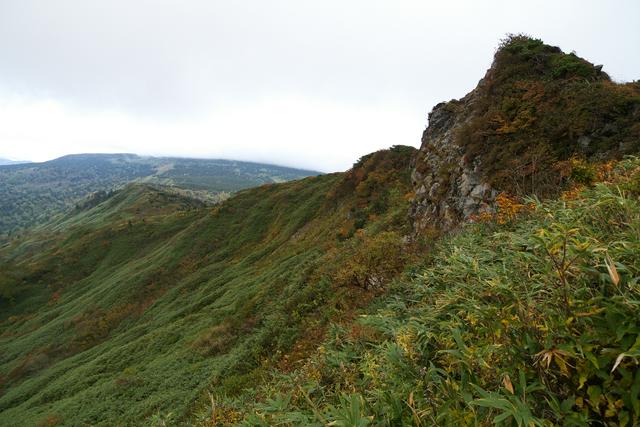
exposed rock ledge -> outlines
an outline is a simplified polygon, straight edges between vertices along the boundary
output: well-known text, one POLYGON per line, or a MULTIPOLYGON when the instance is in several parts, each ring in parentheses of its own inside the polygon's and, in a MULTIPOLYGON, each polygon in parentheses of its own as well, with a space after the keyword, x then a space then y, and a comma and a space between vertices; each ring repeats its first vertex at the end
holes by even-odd
POLYGON ((447 231, 483 212, 491 212, 499 190, 519 196, 555 197, 574 177, 565 162, 573 157, 590 162, 600 162, 640 152, 640 82, 615 83, 597 66, 573 54, 564 54, 560 48, 546 45, 540 40, 513 34, 502 42, 490 67, 475 89, 461 99, 437 104, 429 115, 429 124, 422 137, 422 145, 412 162, 412 180, 415 196, 411 211, 415 232, 420 234, 447 231))
POLYGON ((456 143, 455 133, 470 117, 468 113, 473 110, 473 101, 482 84, 482 80, 476 89, 460 100, 437 104, 429 115, 429 125, 423 134, 421 147, 414 161, 412 172, 412 182, 416 193, 411 214, 414 224, 414 228, 418 233, 432 230, 445 231, 450 230, 461 222, 466 221, 483 212, 493 212, 492 203, 498 193, 480 178, 477 161, 470 162, 465 159, 464 149, 456 143))

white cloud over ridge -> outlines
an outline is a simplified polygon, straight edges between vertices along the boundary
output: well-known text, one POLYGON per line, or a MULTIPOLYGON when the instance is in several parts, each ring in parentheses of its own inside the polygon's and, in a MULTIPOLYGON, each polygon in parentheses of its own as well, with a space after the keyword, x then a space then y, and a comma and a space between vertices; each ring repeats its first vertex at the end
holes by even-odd
POLYGON ((306 99, 289 98, 272 99, 253 105, 211 111, 210 116, 192 120, 164 121, 151 118, 135 118, 117 111, 103 111, 98 113, 73 111, 54 101, 30 102, 14 102, 0 105, 0 115, 4 120, 2 136, 4 142, 3 150, 9 158, 24 158, 28 155, 31 160, 43 161, 70 153, 84 153, 89 146, 92 152, 114 153, 131 152, 144 155, 194 157, 211 157, 271 163, 287 166, 329 171, 343 170, 363 154, 398 143, 420 139, 415 129, 421 129, 422 116, 412 117, 411 112, 370 107, 356 108, 323 102, 310 103, 306 99), (35 145, 38 150, 30 150, 35 145))
POLYGON ((462 96, 472 89, 487 68, 499 39, 509 32, 526 32, 600 64, 617 80, 638 79, 640 57, 634 53, 640 43, 640 2, 628 0, 607 2, 584 0, 521 2, 497 0, 485 2, 470 1, 366 0, 312 2, 300 0, 178 1, 154 0, 96 2, 83 0, 0 0, 0 157, 41 160, 76 152, 134 152, 142 154, 211 157, 259 161, 331 171, 347 169, 360 155, 395 144, 419 145, 427 113, 435 103, 462 96))

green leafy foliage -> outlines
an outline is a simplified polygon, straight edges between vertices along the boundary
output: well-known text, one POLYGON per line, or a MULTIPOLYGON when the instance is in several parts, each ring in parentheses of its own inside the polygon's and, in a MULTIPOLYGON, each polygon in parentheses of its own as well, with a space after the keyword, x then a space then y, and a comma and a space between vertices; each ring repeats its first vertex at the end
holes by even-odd
POLYGON ((355 285, 368 290, 382 287, 401 272, 407 260, 401 237, 397 232, 383 232, 373 236, 369 236, 362 233, 351 239, 348 244, 341 248, 341 254, 347 256, 343 266, 335 275, 335 282, 340 285, 347 286, 355 285))
MULTIPOLYGON (((545 203, 532 199, 533 209, 509 221, 468 225, 460 232, 441 241, 423 266, 416 266, 394 282, 390 293, 379 298, 357 322, 333 325, 323 345, 297 371, 276 375, 257 392, 257 397, 277 392, 287 396, 287 408, 266 413, 245 409, 248 419, 260 418, 265 425, 318 414, 330 424, 349 425, 371 421, 377 425, 489 425, 525 426, 638 425, 640 421, 640 257, 640 159, 630 158, 615 165, 608 181, 545 203)), ((240 405, 235 399, 226 403, 240 405)))
MULTIPOLYGON (((379 241, 395 246, 407 224, 399 214, 408 211, 410 184, 407 172, 413 149, 399 147, 377 153, 368 160, 366 173, 361 173, 357 164, 349 174, 332 174, 240 191, 223 203, 212 206, 157 185, 133 184, 111 194, 105 194, 23 238, 6 240, 0 249, 1 264, 14 273, 1 277, 0 311, 0 424, 24 426, 55 422, 66 425, 173 425, 215 419, 223 424, 242 421, 236 406, 219 401, 219 395, 239 399, 249 398, 273 369, 293 369, 324 339, 329 319, 347 319, 373 299, 374 292, 352 285, 340 285, 333 279, 352 254, 365 254, 362 246, 379 241), (385 193, 389 204, 368 216, 353 238, 337 238, 336 230, 353 226, 351 211, 366 209, 362 201, 385 193), (374 177, 378 186, 362 196, 338 190, 349 186, 354 176, 374 177)), ((262 403, 261 411, 282 411, 288 407, 286 395, 272 396, 262 403)), ((290 423, 319 422, 313 414, 289 418, 290 423)), ((379 286, 387 286, 394 273, 385 269, 385 281, 379 286)))

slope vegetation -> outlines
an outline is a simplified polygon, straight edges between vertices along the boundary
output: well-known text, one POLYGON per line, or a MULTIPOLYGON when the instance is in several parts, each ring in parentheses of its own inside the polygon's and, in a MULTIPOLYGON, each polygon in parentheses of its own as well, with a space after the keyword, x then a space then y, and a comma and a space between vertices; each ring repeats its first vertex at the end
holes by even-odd
POLYGON ((408 204, 410 159, 415 150, 407 147, 397 147, 362 158, 351 171, 245 190, 213 208, 201 207, 199 202, 146 185, 131 185, 103 201, 25 239, 8 241, 2 250, 4 276, 0 285, 0 424, 32 426, 41 423, 72 425, 137 425, 158 414, 170 412, 175 420, 187 420, 195 402, 210 388, 231 396, 260 382, 273 365, 294 363, 323 338, 328 319, 351 317, 354 307, 362 306, 403 268, 404 257, 399 236, 409 231, 405 220, 408 204), (283 354, 296 353, 283 362, 283 354))
POLYGON ((559 200, 518 205, 503 201, 496 217, 465 227, 461 232, 440 241, 423 266, 415 266, 393 284, 390 291, 354 322, 336 323, 314 356, 293 372, 274 374, 268 385, 237 400, 218 395, 217 406, 235 408, 246 425, 328 425, 351 426, 380 425, 429 425, 584 426, 589 425, 636 426, 640 421, 640 161, 632 157, 601 173, 602 183, 565 192, 559 200))

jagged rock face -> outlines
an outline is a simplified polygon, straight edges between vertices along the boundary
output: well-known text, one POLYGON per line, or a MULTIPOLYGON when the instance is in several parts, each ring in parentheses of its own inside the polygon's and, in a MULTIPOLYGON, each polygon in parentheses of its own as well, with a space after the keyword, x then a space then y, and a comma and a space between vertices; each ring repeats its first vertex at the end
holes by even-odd
POLYGON ((436 105, 429 115, 429 125, 423 134, 421 147, 412 163, 412 181, 415 195, 411 212, 415 232, 419 234, 447 231, 483 213, 492 213, 497 194, 502 191, 517 197, 535 195, 541 198, 557 196, 573 180, 572 159, 591 162, 605 161, 640 152, 640 82, 619 84, 612 81, 601 68, 573 54, 566 54, 556 47, 545 45, 542 41, 524 36, 512 36, 503 43, 496 53, 493 63, 477 87, 463 98, 436 105))
POLYGON ((476 89, 460 100, 437 104, 429 115, 429 125, 423 134, 421 147, 415 159, 412 174, 412 182, 416 193, 411 214, 414 221, 414 228, 417 232, 450 230, 462 221, 469 221, 476 215, 493 210, 492 203, 498 193, 487 183, 482 180, 478 167, 478 161, 465 158, 465 149, 457 143, 455 133, 470 117, 475 97, 479 89, 476 89))

